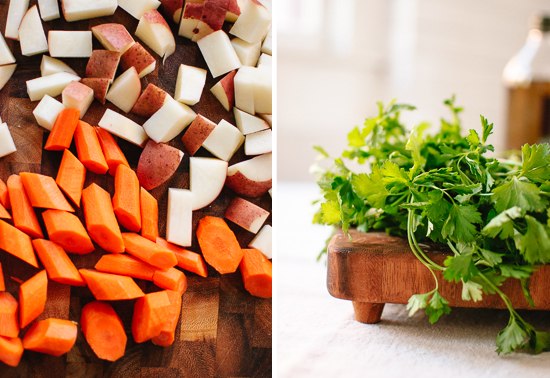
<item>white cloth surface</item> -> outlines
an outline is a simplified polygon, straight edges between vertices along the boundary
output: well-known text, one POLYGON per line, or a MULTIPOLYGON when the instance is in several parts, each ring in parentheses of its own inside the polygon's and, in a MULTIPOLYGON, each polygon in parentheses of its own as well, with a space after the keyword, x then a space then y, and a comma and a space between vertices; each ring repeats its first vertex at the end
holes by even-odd
MULTIPOLYGON (((498 333, 508 322, 508 312, 503 310, 453 308, 450 315, 443 315, 437 323, 432 325, 422 310, 409 319, 405 305, 386 304, 380 323, 372 325, 356 322, 351 302, 331 297, 326 288, 326 267, 324 262, 316 262, 316 258, 330 232, 330 228, 312 224, 311 220, 315 210, 310 201, 320 198, 316 184, 279 182, 277 186, 277 283, 276 354, 277 376, 285 378, 296 377, 382 377, 386 378, 397 377, 481 377, 522 377, 550 377, 550 351, 537 355, 523 351, 500 356, 495 353, 495 341, 498 333)), ((538 330, 550 332, 550 311, 521 311, 521 315, 538 330)))

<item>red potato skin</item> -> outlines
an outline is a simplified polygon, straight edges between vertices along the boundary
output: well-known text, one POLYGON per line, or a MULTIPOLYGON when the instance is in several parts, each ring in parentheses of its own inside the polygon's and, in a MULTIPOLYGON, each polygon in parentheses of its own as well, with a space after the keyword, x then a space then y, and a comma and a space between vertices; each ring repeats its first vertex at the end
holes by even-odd
POLYGON ((109 85, 110 85, 110 79, 106 78, 81 78, 81 83, 91 88, 94 92, 94 97, 103 104, 105 104, 105 99, 109 85))
POLYGON ((137 176, 140 183, 146 190, 150 190, 159 186, 170 178, 177 169, 181 161, 183 154, 180 150, 163 143, 157 143, 150 139, 142 153, 139 160, 137 170, 137 176))
POLYGON ((183 136, 182 141, 188 152, 192 156, 196 153, 203 143, 214 129, 216 126, 216 124, 199 114, 193 121, 183 136))
POLYGON ((175 23, 179 23, 181 15, 182 7, 183 9, 184 0, 159 0, 161 3, 161 10, 171 19, 173 19, 175 23))
POLYGON ((248 197, 257 197, 265 194, 272 186, 272 179, 265 181, 261 182, 257 182, 249 179, 238 170, 235 174, 230 176, 228 175, 226 179, 225 186, 231 189, 238 194, 248 197))
POLYGON ((192 3, 186 2, 182 17, 184 19, 189 19, 194 20, 192 19, 200 20, 201 18, 204 5, 201 3, 192 3))
POLYGON ((231 202, 227 208, 225 214, 225 218, 231 221, 248 230, 252 224, 255 220, 269 214, 269 212, 258 206, 246 200, 239 197, 235 197, 231 202))
POLYGON ((166 26, 166 28, 170 29, 168 24, 164 18, 156 9, 152 9, 143 14, 143 16, 142 16, 145 20, 151 24, 161 24, 166 26))
POLYGON ((89 93, 93 89, 80 82, 72 81, 67 85, 63 91, 63 94, 78 101, 84 100, 89 93))
POLYGON ((120 61, 120 65, 123 71, 125 71, 131 67, 134 66, 139 74, 152 64, 156 62, 155 58, 140 44, 137 42, 122 55, 120 61))
POLYGON ((224 22, 227 10, 223 6, 219 6, 216 2, 209 1, 204 3, 204 6, 202 11, 201 20, 203 22, 207 25, 214 31, 221 30, 224 22))
POLYGON ((117 70, 121 55, 118 51, 100 50, 93 50, 92 55, 89 59, 86 68, 86 78, 107 78, 112 81, 114 78, 117 70))
POLYGON ((234 14, 238 16, 241 14, 241 11, 239 6, 237 0, 230 0, 228 6, 228 12, 234 14))
POLYGON ((92 27, 91 29, 94 35, 99 34, 103 36, 113 47, 116 51, 120 51, 126 46, 135 42, 124 25, 115 23, 107 23, 92 27))
POLYGON ((163 105, 168 94, 163 90, 151 83, 149 83, 145 90, 140 96, 134 105, 131 112, 140 116, 149 118, 160 109, 163 105))
POLYGON ((229 105, 229 109, 233 109, 235 102, 234 79, 234 78, 238 70, 234 70, 229 73, 223 78, 222 78, 220 82, 223 89, 226 94, 228 101, 229 105))

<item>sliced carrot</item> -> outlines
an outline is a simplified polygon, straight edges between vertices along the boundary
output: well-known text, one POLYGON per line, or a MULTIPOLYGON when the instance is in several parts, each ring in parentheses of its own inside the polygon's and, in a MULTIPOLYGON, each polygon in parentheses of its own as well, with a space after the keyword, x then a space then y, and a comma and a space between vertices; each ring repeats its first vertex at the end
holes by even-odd
POLYGON ((20 176, 16 175, 12 175, 8 178, 7 185, 8 191, 10 195, 10 201, 12 208, 12 212, 13 222, 16 228, 27 234, 33 238, 44 238, 43 234, 34 210, 28 198, 20 176))
POLYGON ((138 232, 141 228, 140 201, 140 188, 139 181, 134 171, 130 168, 120 164, 117 168, 115 176, 115 193, 112 201, 115 214, 120 224, 127 229, 131 231, 138 232))
POLYGON ((122 322, 111 305, 105 302, 98 301, 94 301, 87 304, 82 308, 80 324, 86 340, 98 358, 110 361, 115 361, 124 355, 127 339, 122 322))
POLYGON ((207 268, 205 263, 201 255, 197 253, 184 249, 166 241, 165 239, 159 237, 156 239, 156 243, 168 249, 174 253, 178 261, 177 265, 185 270, 195 273, 203 277, 207 277, 207 268))
POLYGON ((19 337, 14 337, 12 338, 0 336, 0 361, 4 362, 6 365, 14 367, 18 366, 22 356, 24 350, 22 342, 19 337))
POLYGON ((197 232, 197 237, 204 259, 221 274, 231 273, 236 271, 243 256, 243 253, 234 233, 227 225, 223 219, 218 217, 206 216, 199 221, 197 232))
POLYGON ((20 330, 18 318, 18 303, 16 299, 8 292, 0 292, 0 336, 11 337, 17 337, 20 330))
POLYGON ((176 291, 181 295, 186 291, 187 287, 187 278, 183 272, 175 268, 170 268, 165 270, 160 269, 155 272, 153 277, 153 281, 159 288, 176 291))
POLYGON ((168 295, 170 302, 170 308, 169 319, 163 325, 161 331, 158 336, 153 337, 152 341, 155 345, 164 346, 168 346, 172 344, 175 339, 175 332, 180 314, 181 310, 181 297, 180 293, 175 291, 167 290, 166 292, 168 295))
POLYGON ((87 169, 98 174, 105 174, 109 168, 103 153, 97 134, 92 126, 85 122, 80 120, 77 125, 74 136, 78 157, 87 169))
POLYGON ((32 241, 34 248, 48 275, 49 279, 64 284, 76 286, 86 286, 86 284, 75 266, 61 246, 51 241, 42 239, 36 239, 32 241))
POLYGON ((44 147, 47 150, 53 150, 60 151, 69 148, 71 144, 78 121, 79 121, 80 111, 72 108, 66 108, 59 113, 44 147))
POLYGON ((0 291, 5 291, 5 285, 4 276, 2 268, 2 266, 0 263, 0 291))
POLYGON ((24 349, 31 350, 56 356, 60 356, 70 351, 76 342, 77 334, 77 324, 68 320, 50 318, 35 323, 27 332, 23 339, 23 345, 24 349))
POLYGON ((48 280, 46 271, 42 270, 21 285, 19 292, 19 311, 20 327, 24 328, 40 315, 43 312, 47 296, 47 290, 48 280))
POLYGON ((109 168, 109 174, 115 177, 116 169, 120 164, 130 167, 128 162, 125 156, 112 135, 106 130, 100 127, 95 127, 98 137, 104 156, 109 168))
POLYGON ((59 187, 77 207, 80 207, 80 202, 86 174, 86 170, 84 166, 70 151, 66 149, 63 155, 56 179, 56 182, 59 187))
POLYGON ((87 187, 83 192, 83 205, 86 224, 88 232, 92 239, 104 249, 113 253, 120 253, 124 252, 124 244, 121 233, 112 205, 111 198, 108 192, 94 183, 87 187))
POLYGON ((135 233, 123 233, 122 236, 124 240, 125 248, 126 252, 142 260, 149 264, 162 269, 167 269, 177 265, 177 260, 173 252, 135 233))
POLYGON ((49 237, 49 239, 59 245, 67 252, 79 254, 85 254, 93 252, 95 248, 91 240, 79 218, 73 214, 65 211, 55 210, 47 210, 42 215, 49 237))
POLYGON ((116 274, 152 281, 155 272, 159 269, 139 259, 129 255, 123 254, 107 254, 102 256, 95 266, 94 268, 99 271, 116 274))
POLYGON ((0 205, 0 219, 12 219, 11 215, 9 213, 1 203, 0 205))
POLYGON ((9 196, 8 189, 5 182, 0 179, 0 204, 2 204, 3 205, 5 209, 11 209, 9 196))
POLYGON ((98 300, 118 300, 135 299, 144 295, 143 291, 139 288, 135 282, 131 277, 100 272, 88 269, 80 269, 80 272, 94 296, 98 300))
POLYGON ((272 264, 258 249, 243 249, 243 258, 240 264, 241 273, 246 290, 251 294, 255 296, 266 298, 272 297, 272 264))
POLYGON ((148 294, 138 299, 134 306, 134 311, 132 321, 132 332, 134 339, 137 343, 141 343, 151 339, 159 335, 165 323, 170 320, 170 299, 166 291, 161 291, 148 294))
POLYGON ((33 207, 68 211, 73 212, 74 210, 68 202, 52 177, 34 173, 22 172, 20 176, 29 200, 33 207))
POLYGON ((38 268, 38 264, 32 245, 30 236, 5 222, 0 220, 0 248, 35 267, 38 268))
POLYGON ((141 227, 141 235, 146 238, 154 242, 158 236, 158 203, 156 199, 146 190, 142 186, 140 194, 142 229, 141 227))

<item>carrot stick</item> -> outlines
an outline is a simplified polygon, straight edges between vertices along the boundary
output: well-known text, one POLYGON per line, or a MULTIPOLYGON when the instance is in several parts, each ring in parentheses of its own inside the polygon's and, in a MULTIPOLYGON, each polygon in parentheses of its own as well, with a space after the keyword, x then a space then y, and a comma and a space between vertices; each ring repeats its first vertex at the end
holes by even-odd
POLYGON ((12 212, 13 222, 16 228, 27 234, 33 238, 44 238, 43 234, 34 210, 28 198, 20 176, 16 175, 11 175, 8 179, 7 186, 10 197, 10 201, 12 208, 12 212))
POLYGON ((179 318, 181 310, 181 297, 180 293, 175 291, 167 290, 166 292, 168 295, 170 302, 170 307, 169 320, 164 323, 158 336, 152 338, 152 342, 156 345, 163 346, 169 346, 174 342, 175 338, 175 332, 179 318))
POLYGON ((94 296, 98 300, 118 300, 135 299, 144 295, 143 291, 139 288, 135 282, 131 277, 100 272, 88 269, 80 269, 80 272, 94 296))
POLYGON ((170 268, 165 270, 160 269, 155 272, 153 276, 153 281, 159 288, 176 291, 181 295, 186 291, 187 287, 187 278, 183 272, 175 268, 170 268))
POLYGON ((20 338, 18 337, 11 338, 0 336, 0 361, 4 362, 6 365, 14 367, 18 366, 24 350, 22 342, 20 338))
POLYGON ((92 239, 104 249, 113 253, 120 253, 124 252, 124 244, 121 233, 112 205, 111 198, 108 192, 94 183, 87 187, 83 192, 83 205, 85 218, 87 229, 92 239))
POLYGON ((109 168, 109 173, 111 176, 115 176, 117 166, 122 164, 129 167, 129 163, 112 135, 106 130, 100 127, 95 127, 96 132, 103 152, 104 156, 109 168))
POLYGON ((19 292, 19 315, 21 328, 25 327, 43 312, 47 296, 47 292, 48 280, 46 271, 42 270, 21 285, 19 292))
POLYGON ((148 294, 138 299, 134 306, 134 311, 132 321, 132 332, 134 339, 137 343, 141 343, 151 339, 159 335, 162 330, 164 323, 170 320, 170 300, 166 291, 161 291, 148 294))
POLYGON ((77 207, 80 207, 80 202, 86 174, 86 170, 84 166, 67 148, 64 152, 56 179, 56 182, 59 187, 77 207))
POLYGON ((50 318, 35 323, 27 332, 23 339, 23 347, 26 349, 48 354, 56 356, 60 356, 70 351, 76 342, 77 334, 77 325, 73 321, 50 318))
POLYGON ((115 361, 124 355, 127 339, 122 322, 111 305, 105 302, 98 301, 94 301, 87 304, 82 308, 80 324, 86 340, 98 358, 110 361, 115 361))
POLYGON ((115 176, 115 193, 112 201, 115 214, 120 224, 130 231, 138 232, 141 228, 140 201, 140 189, 139 181, 134 171, 130 168, 120 164, 117 168, 115 176))
POLYGON ((75 130, 79 120, 80 112, 79 110, 71 108, 66 108, 59 113, 44 147, 47 150, 53 150, 60 151, 69 148, 71 144, 75 130))
POLYGON ((5 290, 5 285, 4 276, 2 268, 2 266, 0 263, 0 292, 6 291, 5 290))
POLYGON ((272 264, 258 249, 243 249, 243 258, 240 264, 240 268, 245 288, 251 294, 255 296, 266 298, 272 297, 272 264))
POLYGON ((168 249, 174 253, 178 261, 177 265, 185 270, 195 273, 203 277, 207 277, 207 268, 205 263, 201 255, 197 253, 181 248, 173 244, 166 241, 165 239, 159 237, 156 239, 156 243, 168 249))
POLYGON ((68 211, 73 212, 74 210, 68 202, 52 177, 34 173, 22 172, 20 176, 29 200, 33 207, 68 211))
POLYGON ((177 260, 173 252, 135 233, 123 233, 122 236, 124 240, 125 248, 126 252, 143 261, 158 268, 165 269, 171 268, 177 264, 177 260))
POLYGON ((85 122, 80 120, 77 125, 74 136, 78 157, 87 169, 98 174, 105 174, 109 168, 105 158, 95 130, 92 126, 85 122))
POLYGON ((3 205, 5 209, 11 209, 8 191, 8 189, 5 183, 0 178, 0 204, 2 204, 3 205))
POLYGON ((20 330, 18 318, 18 303, 16 299, 8 292, 2 291, 4 292, 0 292, 0 336, 11 337, 17 337, 20 330))
POLYGON ((155 272, 159 269, 146 263, 141 260, 129 255, 123 254, 107 254, 102 256, 95 266, 94 268, 99 271, 103 272, 116 274, 152 281, 155 272))
POLYGON ((31 242, 31 238, 26 234, 5 222, 0 220, 0 248, 37 268, 38 268, 38 264, 31 242))
POLYGON ((9 213, 1 203, 0 205, 0 219, 12 219, 11 215, 9 213))
POLYGON ((79 218, 73 214, 68 212, 57 210, 47 210, 42 215, 49 237, 49 239, 59 245, 67 252, 79 254, 86 254, 94 251, 95 248, 79 218))
POLYGON ((141 211, 141 216, 142 224, 141 235, 146 238, 154 242, 158 236, 158 203, 156 199, 146 190, 142 186, 140 195, 141 211))
POLYGON ((199 221, 197 232, 197 237, 204 259, 221 274, 231 273, 236 271, 243 256, 243 253, 237 240, 232 230, 227 225, 223 219, 218 217, 206 216, 199 221))
POLYGON ((32 241, 34 248, 47 272, 49 279, 64 284, 76 286, 86 286, 86 284, 75 266, 66 253, 63 248, 53 242, 42 239, 36 239, 32 241))

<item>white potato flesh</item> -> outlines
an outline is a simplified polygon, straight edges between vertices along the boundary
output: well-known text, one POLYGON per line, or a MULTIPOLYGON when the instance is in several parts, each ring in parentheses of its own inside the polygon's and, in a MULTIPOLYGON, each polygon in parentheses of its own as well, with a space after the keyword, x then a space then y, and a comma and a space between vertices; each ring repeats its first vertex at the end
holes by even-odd
POLYGON ((263 44, 262 42, 261 52, 266 54, 272 56, 272 28, 271 26, 267 34, 264 39, 263 44))
POLYGON ((264 154, 272 152, 272 129, 262 131, 246 135, 245 146, 245 155, 257 155, 264 154))
POLYGON ((266 121, 271 128, 272 126, 273 118, 272 114, 260 114, 260 117, 266 121))
POLYGON ((6 22, 5 37, 10 39, 19 40, 19 27, 24 16, 28 9, 29 5, 29 0, 10 0, 10 2, 6 22))
POLYGON ((168 188, 168 207, 167 214, 166 237, 167 241, 180 246, 187 247, 192 245, 192 200, 193 196, 190 190, 184 189, 168 188))
POLYGON ((142 126, 127 118, 120 114, 109 109, 108 108, 99 122, 98 125, 115 135, 130 142, 139 146, 143 147, 148 138, 142 126))
POLYGON ((241 63, 229 38, 223 30, 219 30, 198 40, 197 43, 211 73, 214 78, 229 72, 240 67, 241 63))
POLYGON ((67 64, 60 60, 44 55, 43 54, 40 68, 41 70, 41 76, 47 76, 55 73, 62 72, 68 72, 77 75, 75 71, 68 66, 67 64))
POLYGON ((252 248, 258 249, 267 259, 272 259, 272 227, 269 225, 265 225, 253 239, 248 246, 252 248))
POLYGON ((243 161, 228 167, 228 176, 231 176, 239 172, 243 175, 248 179, 252 181, 261 182, 267 181, 272 179, 272 153, 267 154, 258 156, 248 160, 243 161))
POLYGON ((117 0, 62 0, 63 13, 66 21, 70 22, 80 20, 112 15, 116 10, 118 6, 117 0))
POLYGON ((92 54, 92 31, 57 31, 49 31, 48 40, 50 56, 55 57, 60 57, 89 58, 92 54))
POLYGON ((15 62, 16 61, 13 55, 6 42, 1 33, 0 34, 0 65, 10 64, 15 62))
POLYGON ((117 78, 114 81, 106 96, 106 99, 115 105, 120 109, 127 113, 129 113, 139 97, 141 92, 141 81, 135 67, 131 67, 117 78))
POLYGON ((48 95, 45 95, 33 111, 35 117, 38 124, 47 130, 51 131, 59 114, 65 107, 62 103, 56 100, 48 95))
POLYGON ((139 20, 143 15, 145 13, 150 10, 155 9, 159 7, 161 3, 156 0, 118 0, 118 5, 127 12, 134 17, 139 20))
POLYGON ((67 72, 61 72, 37 78, 26 82, 27 90, 29 97, 31 101, 40 101, 46 94, 52 97, 55 97, 61 94, 64 88, 72 81, 80 81, 80 77, 67 72))
POLYGON ((48 51, 48 44, 38 10, 37 6, 32 6, 27 12, 23 18, 19 30, 19 38, 22 55, 30 56, 46 52, 48 51))
POLYGON ((9 80, 13 74, 17 66, 17 64, 9 64, 11 65, 0 66, 0 91, 9 80))
POLYGON ((253 93, 254 95, 254 108, 256 113, 265 114, 272 114, 272 71, 271 67, 264 66, 256 69, 255 76, 253 93))
POLYGON ((239 38, 232 38, 231 42, 243 66, 256 66, 261 53, 261 42, 249 43, 239 38))
POLYGON ((221 191, 224 185, 227 173, 227 169, 228 165, 225 161, 213 158, 197 157, 190 157, 190 189, 193 194, 193 211, 206 207, 216 199, 221 191))
POLYGON ((257 67, 259 68, 262 67, 272 67, 272 56, 265 53, 262 53, 259 58, 258 61, 257 67))
POLYGON ((3 122, 0 126, 0 157, 3 157, 17 151, 17 150, 10 132, 7 124, 3 122))
POLYGON ((212 131, 201 145, 217 157, 225 161, 229 161, 233 155, 243 143, 245 139, 244 135, 240 132, 238 128, 234 126, 225 120, 221 120, 219 124, 212 131))
POLYGON ((235 107, 234 112, 236 123, 237 126, 243 135, 249 134, 264 130, 269 129, 269 125, 262 119, 241 110, 235 107))
POLYGON ((207 72, 205 69, 181 64, 179 68, 174 97, 175 100, 191 106, 199 102, 206 80, 207 72))
POLYGON ((254 91, 257 67, 242 66, 237 72, 234 78, 235 102, 235 106, 244 111, 250 114, 255 114, 254 91))
POLYGON ((80 113, 79 118, 82 119, 92 102, 94 98, 94 91, 87 86, 79 82, 71 82, 65 88, 62 93, 62 99, 63 105, 67 108, 71 108, 79 110, 80 113))
POLYGON ((261 42, 266 35, 271 24, 271 16, 268 10, 264 6, 252 1, 248 1, 247 5, 242 9, 239 17, 233 26, 230 30, 230 33, 250 43, 261 42))
POLYGON ((170 141, 183 131, 196 117, 196 113, 186 105, 179 102, 171 98, 169 98, 159 110, 150 118, 146 121, 143 127, 148 136, 157 143, 166 143, 170 141))
POLYGON ((45 21, 49 21, 60 17, 59 9, 57 0, 38 0, 38 4, 40 12, 41 18, 45 21))
POLYGON ((175 49, 175 40, 171 30, 162 16, 155 9, 153 12, 147 13, 141 17, 136 30, 135 35, 139 38, 156 53, 161 57, 164 57, 164 60, 174 53, 175 49))

